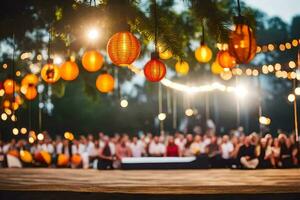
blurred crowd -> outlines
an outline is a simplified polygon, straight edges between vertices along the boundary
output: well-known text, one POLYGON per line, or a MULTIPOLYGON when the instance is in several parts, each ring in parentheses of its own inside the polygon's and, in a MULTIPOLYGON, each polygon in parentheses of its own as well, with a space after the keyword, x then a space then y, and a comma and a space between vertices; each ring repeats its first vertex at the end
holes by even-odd
POLYGON ((72 140, 64 139, 57 137, 53 141, 45 131, 44 138, 32 143, 21 139, 17 141, 14 139, 8 142, 0 141, 0 163, 1 167, 47 167, 70 168, 85 168, 112 169, 121 167, 122 158, 133 157, 194 157, 207 161, 210 168, 242 168, 246 169, 267 168, 290 168, 299 166, 299 147, 294 134, 288 135, 284 133, 279 133, 277 137, 267 134, 263 136, 256 133, 248 135, 243 133, 235 132, 221 136, 217 135, 212 131, 208 131, 204 134, 185 134, 178 132, 167 135, 156 135, 149 133, 131 137, 127 134, 116 134, 112 136, 108 136, 101 132, 96 137, 91 134, 86 136, 82 135, 72 140))

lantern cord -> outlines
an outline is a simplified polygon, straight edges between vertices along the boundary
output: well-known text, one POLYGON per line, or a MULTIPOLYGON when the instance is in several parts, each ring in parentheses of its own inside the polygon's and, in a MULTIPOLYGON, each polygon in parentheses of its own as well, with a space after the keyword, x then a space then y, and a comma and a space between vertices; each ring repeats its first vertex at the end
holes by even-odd
POLYGON ((241 11, 240 2, 241 1, 237 0, 238 10, 238 16, 241 16, 241 11))
MULTIPOLYGON (((15 94, 15 89, 16 85, 15 87, 16 82, 15 71, 15 49, 16 51, 15 42, 15 34, 13 33, 13 46, 12 61, 12 71, 13 87, 13 105, 15 104, 16 95, 15 94)), ((13 107, 12 111, 13 110, 12 112, 14 116, 15 112, 14 106, 13 107)))
POLYGON ((204 36, 205 31, 204 24, 204 18, 202 21, 202 39, 201 44, 204 45, 205 43, 205 34, 204 36))
POLYGON ((51 44, 52 38, 51 32, 52 28, 52 25, 50 23, 49 31, 49 35, 48 48, 48 61, 50 58, 51 44))
POLYGON ((158 27, 157 22, 158 22, 157 17, 157 5, 156 0, 154 0, 154 18, 155 22, 154 27, 154 35, 155 39, 154 37, 155 48, 155 52, 158 52, 157 41, 158 33, 158 29, 157 31, 158 27))

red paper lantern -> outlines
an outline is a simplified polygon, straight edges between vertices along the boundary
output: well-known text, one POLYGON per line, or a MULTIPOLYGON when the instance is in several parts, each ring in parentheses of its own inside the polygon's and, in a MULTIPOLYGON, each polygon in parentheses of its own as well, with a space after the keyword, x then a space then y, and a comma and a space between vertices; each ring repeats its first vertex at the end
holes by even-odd
POLYGON ((112 62, 113 63, 118 66, 127 66, 133 63, 139 56, 141 49, 140 44, 137 38, 131 33, 127 31, 123 32, 119 32, 113 35, 109 40, 107 46, 107 52, 112 62))
POLYGON ((158 57, 157 53, 153 53, 151 57, 151 60, 147 63, 146 64, 144 68, 144 74, 147 80, 153 82, 157 82, 161 80, 165 77, 166 73, 166 69, 165 64, 158 59, 158 57))

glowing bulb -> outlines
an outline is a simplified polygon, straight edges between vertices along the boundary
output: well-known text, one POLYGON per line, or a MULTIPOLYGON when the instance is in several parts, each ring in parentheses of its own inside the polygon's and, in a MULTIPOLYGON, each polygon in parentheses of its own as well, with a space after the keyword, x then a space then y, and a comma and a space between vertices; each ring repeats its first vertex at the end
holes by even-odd
POLYGON ((7 119, 7 114, 6 113, 2 113, 1 115, 1 119, 4 121, 8 120, 7 119))
POLYGON ((44 135, 41 133, 40 132, 37 136, 37 139, 41 141, 44 140, 44 135))
POLYGON ((190 108, 185 110, 185 114, 188 116, 192 116, 194 112, 193 109, 190 108))
POLYGON ((11 118, 11 119, 14 123, 17 119, 15 115, 12 115, 11 118))
POLYGON ((121 100, 120 105, 122 108, 126 108, 128 105, 128 101, 126 99, 122 99, 124 100, 121 100))
POLYGON ((267 117, 262 116, 260 117, 259 118, 259 123, 265 125, 270 125, 271 121, 271 119, 267 117))
POLYGON ((161 122, 162 121, 166 119, 166 114, 164 113, 160 113, 158 114, 158 118, 161 122))
POLYGON ((290 102, 294 102, 296 97, 295 96, 294 94, 289 94, 288 97, 288 101, 290 102))
POLYGON ((298 97, 300 94, 300 87, 296 87, 294 93, 295 91, 295 93, 298 97))
POLYGON ((17 128, 13 128, 12 131, 13 135, 18 135, 19 134, 19 130, 17 128))
POLYGON ((239 98, 243 98, 247 95, 248 91, 242 86, 238 86, 237 88, 236 86, 235 92, 237 97, 239 98))
POLYGON ((33 137, 29 137, 28 139, 29 143, 32 143, 30 144, 34 143, 35 139, 33 137))

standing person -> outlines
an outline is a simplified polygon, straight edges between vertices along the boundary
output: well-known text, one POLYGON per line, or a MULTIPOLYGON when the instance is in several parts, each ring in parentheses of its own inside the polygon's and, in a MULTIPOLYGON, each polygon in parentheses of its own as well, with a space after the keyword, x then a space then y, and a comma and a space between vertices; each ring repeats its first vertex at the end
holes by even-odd
POLYGON ((104 136, 102 139, 104 145, 103 146, 103 147, 100 146, 99 154, 98 169, 113 169, 113 162, 115 159, 115 157, 112 151, 112 150, 109 139, 107 136, 104 136))
POLYGON ((149 145, 149 155, 153 157, 161 157, 165 154, 166 148, 165 150, 165 145, 163 144, 159 141, 161 139, 157 136, 155 136, 149 145))
POLYGON ((260 161, 256 158, 255 147, 255 146, 251 144, 251 137, 249 136, 247 136, 244 141, 244 144, 240 147, 238 155, 238 157, 242 166, 243 167, 247 169, 254 169, 258 166, 259 162, 260 161))
POLYGON ((181 154, 179 148, 175 143, 174 138, 173 136, 169 136, 168 141, 167 147, 166 148, 165 157, 177 157, 181 156, 181 154))
POLYGON ((232 143, 229 139, 229 137, 228 135, 224 135, 222 138, 221 151, 222 163, 223 167, 227 167, 225 168, 231 167, 232 162, 232 158, 231 156, 234 150, 234 147, 232 143))

